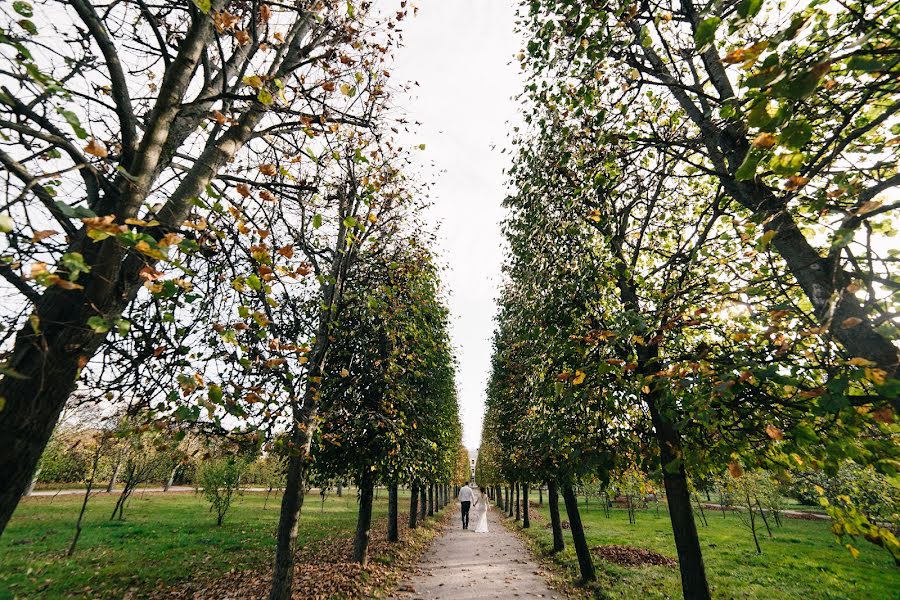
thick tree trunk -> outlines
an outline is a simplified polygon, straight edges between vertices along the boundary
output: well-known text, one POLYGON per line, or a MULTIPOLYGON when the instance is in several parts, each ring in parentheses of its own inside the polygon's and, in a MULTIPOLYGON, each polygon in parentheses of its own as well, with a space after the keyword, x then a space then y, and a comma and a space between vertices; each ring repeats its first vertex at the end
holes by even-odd
POLYGON ((539 493, 539 505, 543 506, 544 501, 543 500, 543 485, 539 485, 538 489, 539 493))
POLYGON ((389 484, 388 509, 387 538, 389 542, 399 542, 398 511, 398 483, 395 481, 389 484))
POLYGON ((529 487, 527 483, 523 483, 522 486, 523 494, 522 492, 523 498, 522 514, 523 516, 523 528, 530 528, 529 505, 529 487))
POLYGON ((338 482, 336 486, 336 493, 337 497, 342 497, 343 487, 343 486, 342 482, 338 482))
POLYGON ((673 423, 661 415, 659 404, 661 393, 654 388, 650 393, 643 395, 650 411, 660 452, 660 460, 669 509, 669 513, 678 554, 683 593, 685 600, 710 600, 710 594, 696 524, 694 520, 686 473, 681 456, 681 442, 680 437, 673 423))
POLYGON ((557 483, 553 479, 547 483, 548 489, 548 499, 551 522, 552 535, 553 539, 553 552, 556 553, 564 550, 565 546, 559 511, 557 483))
POLYGON ((562 490, 574 546, 578 560, 582 582, 586 582, 595 580, 596 576, 592 559, 584 534, 583 526, 581 522, 577 499, 575 492, 571 484, 564 484, 562 490))
POLYGON ((506 485, 505 492, 505 510, 508 518, 513 516, 512 496, 510 487, 506 485))
POLYGON ((419 487, 417 483, 413 482, 410 487, 411 492, 410 497, 410 504, 408 522, 409 529, 414 529, 417 527, 418 499, 419 487))
POLYGON ((372 510, 374 491, 374 481, 370 471, 366 470, 360 482, 360 499, 358 517, 353 553, 353 560, 363 566, 367 565, 368 555, 368 549, 370 536, 372 516, 372 510))
POLYGON ((428 488, 428 505, 427 512, 428 516, 433 516, 435 511, 435 497, 434 499, 435 491, 435 484, 431 483, 428 488))

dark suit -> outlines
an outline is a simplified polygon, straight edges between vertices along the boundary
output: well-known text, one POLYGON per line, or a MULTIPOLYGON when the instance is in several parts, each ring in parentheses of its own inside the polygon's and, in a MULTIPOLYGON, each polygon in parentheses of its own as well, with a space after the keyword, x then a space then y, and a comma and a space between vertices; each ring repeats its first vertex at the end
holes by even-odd
POLYGON ((463 529, 467 529, 469 522, 469 514, 471 505, 471 501, 461 501, 461 513, 462 519, 463 529))

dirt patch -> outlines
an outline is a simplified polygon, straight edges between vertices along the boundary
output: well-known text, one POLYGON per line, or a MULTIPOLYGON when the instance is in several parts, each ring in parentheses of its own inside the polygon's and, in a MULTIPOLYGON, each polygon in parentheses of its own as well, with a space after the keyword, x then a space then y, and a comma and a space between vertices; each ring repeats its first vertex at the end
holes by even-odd
POLYGON ((592 548, 592 551, 608 562, 624 566, 635 566, 652 565, 672 567, 676 566, 677 562, 673 559, 647 549, 633 547, 622 545, 606 545, 592 548))

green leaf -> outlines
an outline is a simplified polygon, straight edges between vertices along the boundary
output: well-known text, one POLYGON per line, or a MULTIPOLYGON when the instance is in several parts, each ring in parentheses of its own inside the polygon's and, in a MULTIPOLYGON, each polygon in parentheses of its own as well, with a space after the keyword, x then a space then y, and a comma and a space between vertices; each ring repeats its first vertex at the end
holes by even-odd
POLYGON ((757 168, 759 163, 765 154, 765 151, 757 148, 752 148, 747 154, 744 160, 735 173, 736 180, 741 181, 752 179, 755 177, 757 168))
POLYGON ((866 72, 876 72, 886 70, 887 66, 884 62, 878 60, 870 57, 854 56, 847 61, 847 68, 851 70, 866 72))
POLYGON ((129 332, 131 327, 131 323, 127 320, 122 318, 117 319, 115 324, 119 335, 124 336, 129 332))
POLYGON ((697 49, 703 49, 714 41, 717 29, 721 22, 721 17, 709 17, 700 22, 697 26, 695 33, 695 43, 697 49))
POLYGON ((737 12, 739 16, 745 19, 751 18, 758 14, 763 4, 763 0, 741 0, 737 8, 737 12))
POLYGON ((19 26, 32 35, 37 35, 38 31, 36 26, 31 20, 27 19, 23 19, 18 21, 19 26))
POLYGON ((29 18, 33 16, 33 8, 31 4, 23 0, 17 0, 13 2, 13 8, 15 12, 24 17, 29 17, 29 18))
POLYGON ((109 331, 110 327, 106 320, 99 316, 95 316, 90 317, 87 321, 87 325, 97 334, 103 334, 109 331))
POLYGON ((787 124, 781 131, 779 138, 780 145, 792 150, 798 150, 808 143, 812 137, 813 133, 812 127, 807 121, 798 120, 787 124))
POLYGON ((802 167, 807 156, 803 153, 791 153, 791 154, 773 155, 769 162, 769 168, 775 173, 783 175, 791 175, 797 173, 802 167))
POLYGON ((780 96, 797 100, 801 99, 813 93, 818 86, 824 72, 820 69, 815 68, 804 72, 798 76, 788 80, 783 80, 776 85, 774 91, 780 96))
POLYGON ((88 135, 81 125, 79 118, 75 113, 58 107, 57 111, 67 122, 72 128, 76 135, 80 139, 86 139, 88 135))
POLYGON ((221 387, 215 384, 209 384, 208 395, 210 401, 217 404, 220 404, 223 398, 223 391, 221 387))
POLYGON ((11 217, 8 213, 0 214, 0 233, 8 233, 12 231, 14 227, 14 222, 11 217))
POLYGON ((262 284, 261 280, 255 273, 246 278, 246 282, 249 287, 254 290, 257 291, 261 290, 262 284))
POLYGON ((354 218, 356 217, 348 216, 343 221, 344 226, 348 228, 352 228, 356 226, 357 222, 358 221, 354 218))
POLYGON ((200 10, 205 14, 209 14, 211 7, 211 0, 192 0, 193 4, 200 10))
POLYGON ((62 201, 55 201, 55 205, 63 215, 72 218, 90 218, 98 216, 94 212, 87 208, 79 206, 73 207, 62 201))
POLYGON ((77 252, 71 252, 63 255, 60 260, 61 265, 70 273, 68 279, 71 281, 76 281, 81 273, 90 272, 91 267, 85 263, 83 255, 77 252))
POLYGON ((312 220, 312 225, 314 229, 318 229, 322 224, 322 215, 320 214, 315 214, 312 220))
POLYGON ((258 91, 257 99, 263 104, 267 106, 273 104, 274 98, 271 93, 267 88, 263 87, 258 91))

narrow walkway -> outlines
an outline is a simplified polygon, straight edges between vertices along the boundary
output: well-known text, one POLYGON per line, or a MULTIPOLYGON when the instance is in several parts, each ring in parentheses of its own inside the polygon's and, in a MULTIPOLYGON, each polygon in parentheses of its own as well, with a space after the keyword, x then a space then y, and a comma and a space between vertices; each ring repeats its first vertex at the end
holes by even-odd
MULTIPOLYGON (((495 506, 491 506, 489 513, 489 534, 480 534, 462 530, 458 516, 452 519, 440 537, 435 539, 411 580, 399 585, 396 600, 466 600, 524 598, 545 598, 561 600, 564 596, 548 586, 537 564, 519 539, 499 522, 500 516, 495 506)), ((459 510, 451 505, 448 510, 459 510)))

